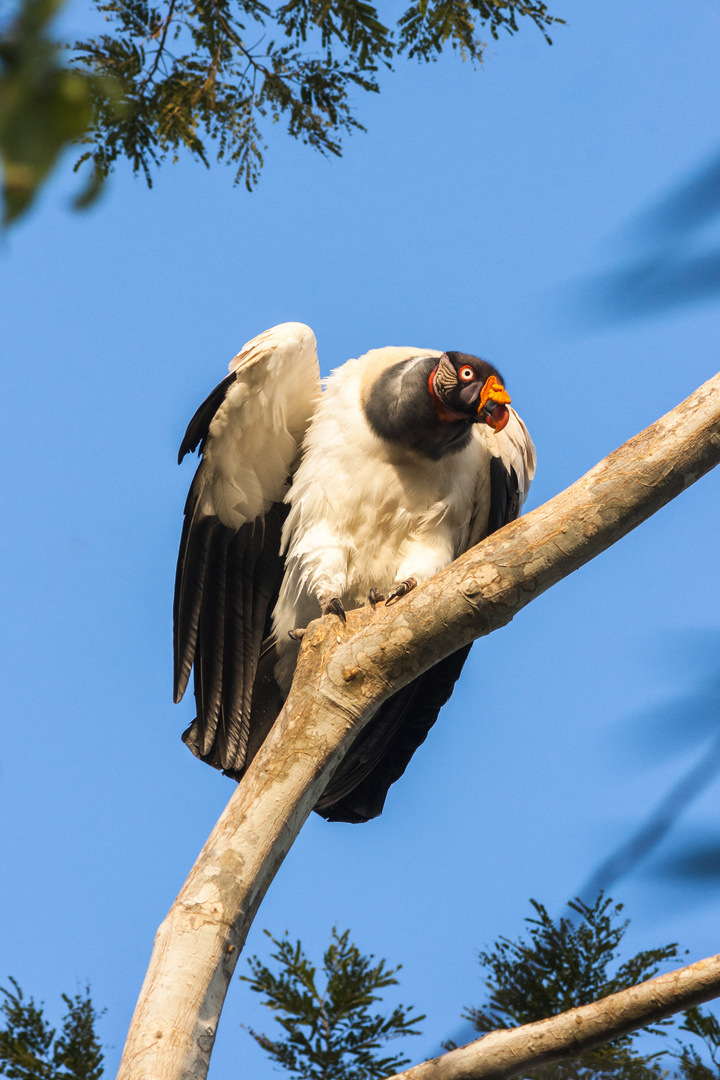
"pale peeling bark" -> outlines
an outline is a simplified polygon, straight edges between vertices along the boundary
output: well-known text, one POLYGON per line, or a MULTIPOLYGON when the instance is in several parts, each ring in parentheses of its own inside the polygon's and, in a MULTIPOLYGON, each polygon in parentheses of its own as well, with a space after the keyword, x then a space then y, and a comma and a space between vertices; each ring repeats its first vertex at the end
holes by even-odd
POLYGON ((720 995, 720 955, 716 955, 597 1001, 544 1020, 511 1029, 493 1031, 479 1040, 393 1076, 388 1080, 505 1080, 531 1068, 573 1058, 586 1051, 627 1033, 656 1022, 691 1006, 698 1005, 720 995))
POLYGON ((122 1080, 202 1080, 206 1073, 225 993, 254 914, 285 855, 349 745, 382 700, 446 655, 509 622, 528 602, 629 532, 720 461, 720 374, 667 415, 613 453, 566 491, 477 546, 397 605, 350 612, 345 628, 333 615, 313 624, 305 637, 292 690, 283 711, 223 813, 157 935, 153 955, 131 1025, 119 1075, 122 1080))

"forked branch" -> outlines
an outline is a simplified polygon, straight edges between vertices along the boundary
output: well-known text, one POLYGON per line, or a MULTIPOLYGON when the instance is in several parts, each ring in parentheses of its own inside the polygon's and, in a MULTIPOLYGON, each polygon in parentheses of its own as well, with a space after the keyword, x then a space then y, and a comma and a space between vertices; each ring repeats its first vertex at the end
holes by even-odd
POLYGON ((500 530, 395 606, 349 612, 345 628, 331 615, 311 625, 304 639, 296 674, 286 705, 218 822, 157 935, 154 951, 132 1022, 119 1074, 120 1080, 202 1080, 206 1073, 226 990, 256 910, 283 859, 352 740, 384 699, 451 652, 509 622, 527 603, 628 533, 720 462, 720 374, 711 379, 683 403, 606 458, 572 486, 525 517, 500 530))

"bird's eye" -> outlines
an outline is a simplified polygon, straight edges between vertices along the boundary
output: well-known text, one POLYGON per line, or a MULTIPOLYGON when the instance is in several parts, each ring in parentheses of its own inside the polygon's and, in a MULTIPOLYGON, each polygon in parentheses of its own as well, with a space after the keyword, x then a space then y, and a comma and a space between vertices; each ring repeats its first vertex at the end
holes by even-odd
POLYGON ((467 365, 466 365, 459 369, 459 376, 461 380, 467 382, 472 381, 475 377, 475 373, 473 368, 467 365))

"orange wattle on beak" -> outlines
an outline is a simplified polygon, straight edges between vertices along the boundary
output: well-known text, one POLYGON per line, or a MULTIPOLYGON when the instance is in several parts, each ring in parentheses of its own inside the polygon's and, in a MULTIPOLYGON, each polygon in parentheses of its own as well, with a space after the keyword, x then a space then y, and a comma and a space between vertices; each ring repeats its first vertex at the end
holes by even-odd
POLYGON ((509 418, 509 411, 504 404, 497 404, 486 416, 485 421, 493 430, 495 434, 499 433, 507 425, 509 418))
POLYGON ((509 411, 506 406, 511 403, 511 399, 504 387, 494 376, 489 376, 485 383, 481 392, 478 410, 478 418, 489 425, 496 434, 503 430, 509 419, 509 411))

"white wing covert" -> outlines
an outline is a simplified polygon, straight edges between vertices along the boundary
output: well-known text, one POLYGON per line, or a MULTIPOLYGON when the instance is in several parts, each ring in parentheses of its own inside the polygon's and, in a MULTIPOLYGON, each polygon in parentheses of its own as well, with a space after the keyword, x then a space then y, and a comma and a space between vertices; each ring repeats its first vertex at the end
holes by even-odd
POLYGON ((535 448, 526 426, 514 409, 510 408, 508 422, 504 429, 494 436, 498 455, 508 469, 514 470, 517 480, 519 506, 518 514, 527 497, 530 485, 535 475, 536 463, 536 455, 535 448))
POLYGON ((177 567, 174 612, 175 701, 182 699, 193 667, 197 717, 183 737, 193 753, 214 766, 233 772, 243 768, 248 740, 253 686, 262 645, 282 575, 280 536, 287 509, 283 502, 308 424, 321 393, 315 338, 310 328, 300 323, 282 323, 248 342, 230 364, 230 373, 197 409, 181 444, 178 461, 198 447, 202 457, 188 496, 177 567))
POLYGON ((478 504, 475 517, 471 525, 468 547, 473 546, 505 525, 519 517, 535 473, 536 463, 535 448, 526 426, 514 409, 509 408, 509 419, 504 429, 488 436, 480 427, 476 436, 483 439, 491 454, 489 473, 490 489, 489 511, 484 500, 478 504))

